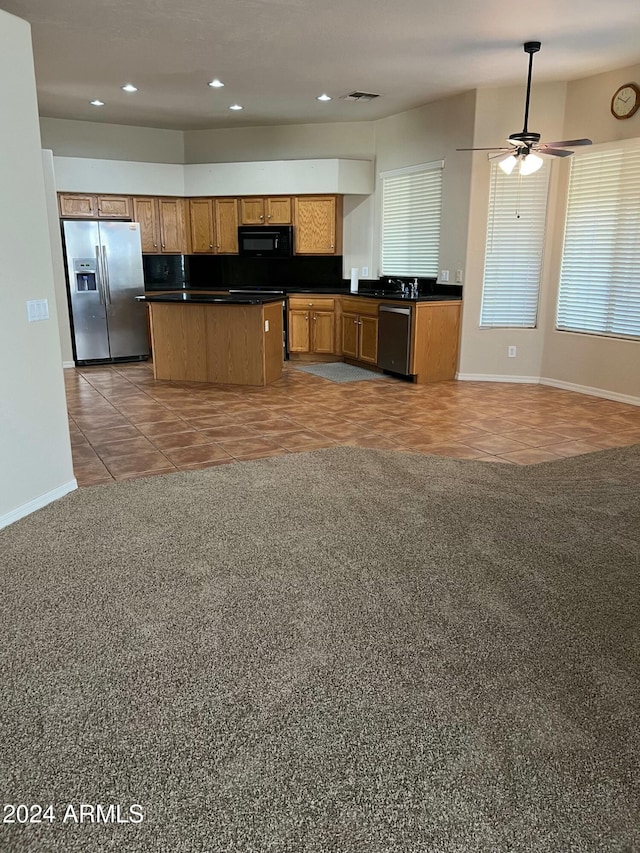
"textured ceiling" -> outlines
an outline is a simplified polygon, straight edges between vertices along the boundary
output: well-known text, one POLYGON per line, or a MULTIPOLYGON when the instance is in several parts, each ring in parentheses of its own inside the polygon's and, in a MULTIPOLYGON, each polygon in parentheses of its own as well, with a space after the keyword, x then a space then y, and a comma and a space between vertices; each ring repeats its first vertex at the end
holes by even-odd
POLYGON ((369 120, 391 115, 436 99, 477 87, 525 84, 528 58, 521 47, 526 40, 541 40, 543 49, 534 58, 534 81, 568 80, 640 62, 640 4, 635 0, 542 0, 524 7, 472 0, 367 0, 121 0, 0 0, 0 8, 31 22, 40 112, 43 116, 187 130, 218 127, 369 120), (382 97, 372 102, 347 102, 339 98, 354 90, 377 93, 382 97), (140 91, 129 96, 119 87, 132 80, 140 91), (227 84, 216 91, 206 84, 216 76, 227 84), (327 91, 334 99, 321 104, 315 97, 327 91), (240 113, 227 109, 234 101, 245 107, 240 113), (106 106, 94 108, 88 102, 98 97, 106 106))

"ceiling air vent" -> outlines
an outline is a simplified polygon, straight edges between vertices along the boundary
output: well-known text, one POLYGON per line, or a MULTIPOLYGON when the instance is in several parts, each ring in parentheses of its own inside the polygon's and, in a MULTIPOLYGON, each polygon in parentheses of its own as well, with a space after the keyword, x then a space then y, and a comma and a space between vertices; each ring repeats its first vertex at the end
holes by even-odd
POLYGON ((371 101, 379 97, 379 94, 370 93, 358 91, 354 91, 340 98, 347 101, 371 101))

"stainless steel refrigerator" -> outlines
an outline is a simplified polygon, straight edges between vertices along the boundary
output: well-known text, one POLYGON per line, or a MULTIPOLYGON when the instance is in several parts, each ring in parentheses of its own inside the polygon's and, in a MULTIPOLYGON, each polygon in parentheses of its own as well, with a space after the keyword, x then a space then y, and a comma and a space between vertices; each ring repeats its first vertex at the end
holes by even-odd
POLYGON ((79 363, 146 358, 149 354, 149 345, 145 304, 136 301, 135 297, 144 293, 144 282, 139 224, 134 222, 81 220, 77 221, 64 220, 63 231, 75 361, 79 363))

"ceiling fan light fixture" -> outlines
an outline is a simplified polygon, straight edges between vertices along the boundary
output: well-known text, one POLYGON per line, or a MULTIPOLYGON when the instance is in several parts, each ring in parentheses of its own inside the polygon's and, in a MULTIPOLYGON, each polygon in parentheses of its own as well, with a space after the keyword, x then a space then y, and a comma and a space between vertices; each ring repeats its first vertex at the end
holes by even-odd
POLYGON ((512 154, 498 162, 499 167, 505 174, 510 175, 518 162, 517 157, 512 154))
POLYGON ((528 153, 521 162, 520 169, 520 174, 525 176, 532 174, 540 169, 544 162, 542 158, 533 153, 528 153))

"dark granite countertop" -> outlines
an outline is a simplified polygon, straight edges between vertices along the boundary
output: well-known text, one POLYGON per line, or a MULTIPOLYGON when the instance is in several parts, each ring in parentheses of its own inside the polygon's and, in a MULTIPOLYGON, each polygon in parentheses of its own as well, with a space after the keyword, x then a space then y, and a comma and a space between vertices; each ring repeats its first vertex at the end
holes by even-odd
POLYGON ((462 301, 462 296, 458 293, 423 293, 414 298, 399 292, 379 289, 360 289, 355 293, 338 287, 330 288, 305 288, 301 287, 278 291, 258 288, 247 288, 228 291, 209 291, 192 289, 175 292, 147 292, 145 296, 137 297, 139 301, 160 302, 243 304, 259 304, 277 301, 281 301, 291 295, 326 296, 331 295, 354 298, 373 298, 379 300, 398 302, 421 303, 444 301, 462 301))
POLYGON ((191 303, 200 304, 262 304, 276 302, 282 302, 284 296, 270 294, 258 295, 254 293, 245 295, 240 294, 220 293, 216 294, 192 291, 156 293, 136 297, 136 301, 147 302, 191 303))
POLYGON ((438 294, 422 294, 414 297, 400 293, 401 292, 393 293, 379 291, 371 292, 358 291, 357 293, 348 293, 342 295, 356 297, 381 299, 387 301, 416 303, 446 301, 462 301, 462 297, 458 295, 438 294))

